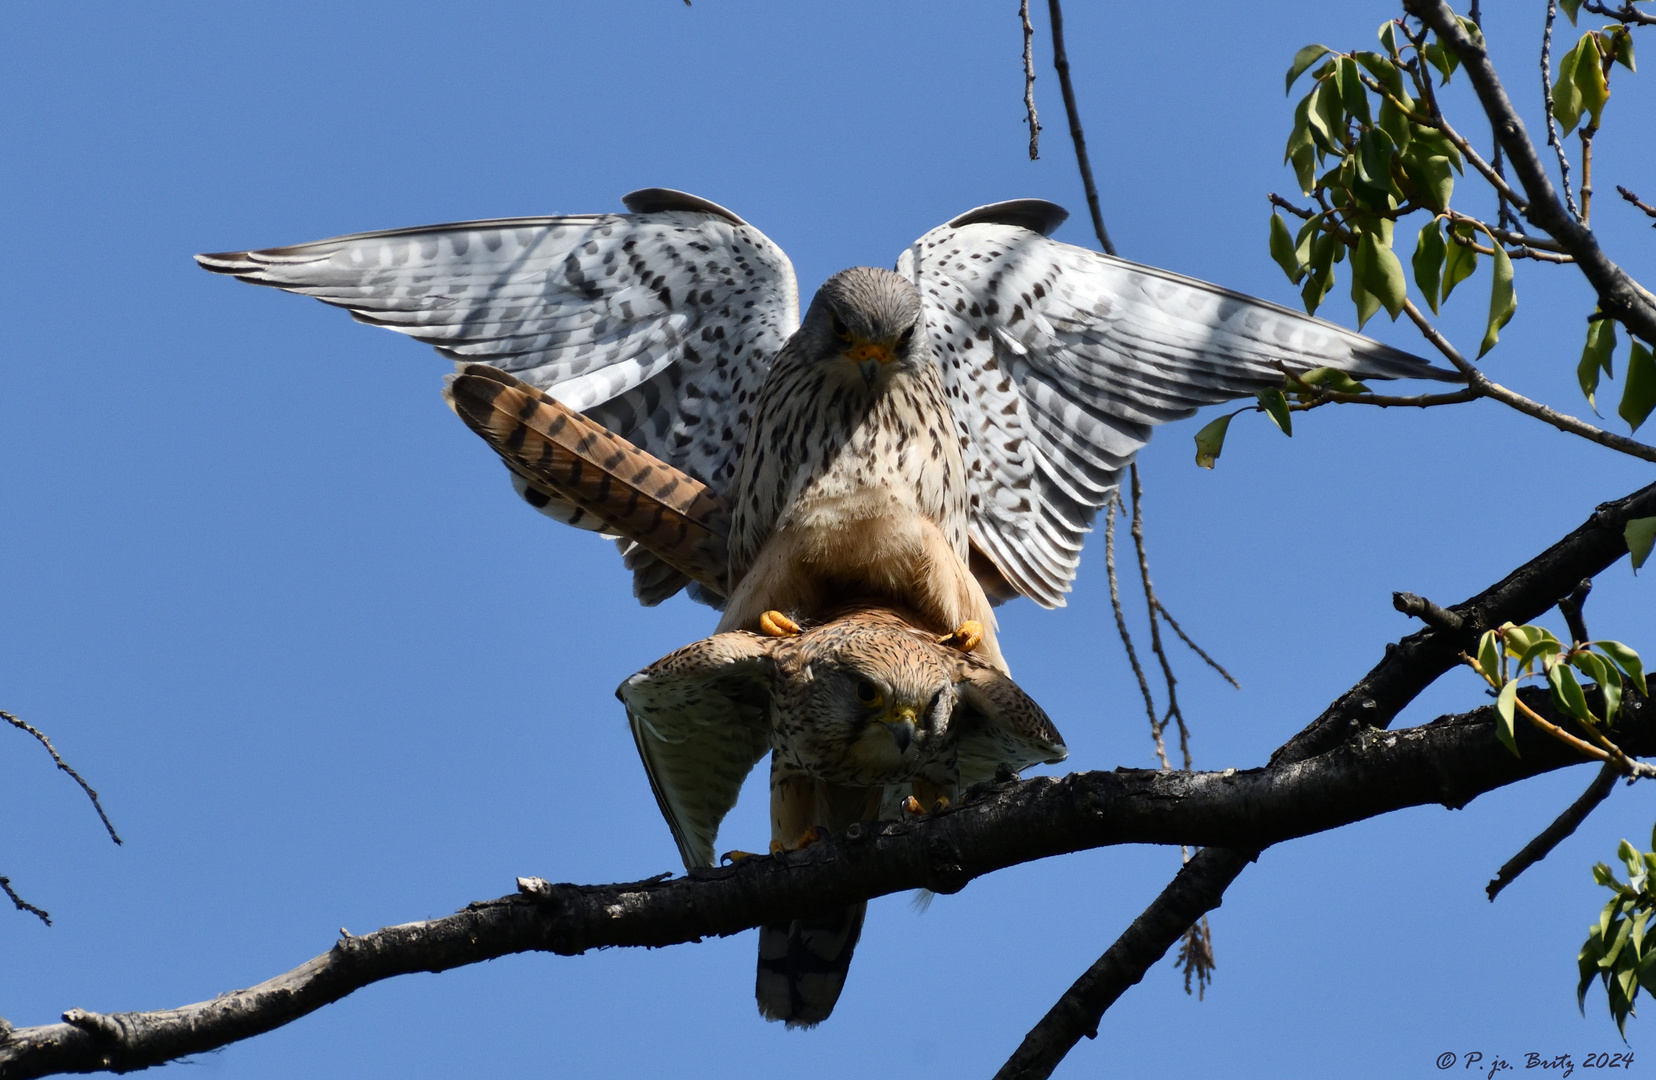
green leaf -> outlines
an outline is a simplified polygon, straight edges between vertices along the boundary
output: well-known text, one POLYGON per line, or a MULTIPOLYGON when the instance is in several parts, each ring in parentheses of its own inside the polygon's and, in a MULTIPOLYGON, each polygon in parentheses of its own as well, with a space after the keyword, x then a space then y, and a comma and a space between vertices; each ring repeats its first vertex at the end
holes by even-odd
POLYGON ((1347 126, 1337 79, 1331 78, 1321 81, 1312 95, 1312 100, 1308 115, 1310 129, 1317 146, 1327 154, 1342 156, 1345 152, 1343 137, 1347 126))
POLYGON ((1361 279, 1362 286, 1382 303, 1394 321, 1402 309, 1406 296, 1406 279, 1400 262, 1390 248, 1378 242, 1373 234, 1364 232, 1353 258, 1353 277, 1361 279))
MULTIPOLYGON (((1596 646, 1607 655, 1634 684, 1642 694, 1649 697, 1641 660, 1638 653, 1619 641, 1606 640, 1595 642, 1596 646)), ((1653 846, 1656 846, 1656 830, 1653 830, 1653 846)), ((1656 523, 1656 518, 1640 520, 1656 523)))
POLYGON ((1537 628, 1529 626, 1515 626, 1509 623, 1504 626, 1505 632, 1504 639, 1507 653, 1516 659, 1524 656, 1532 646, 1543 638, 1537 628))
POLYGON ((1396 20, 1389 20, 1380 26, 1377 34, 1378 38, 1390 56, 1398 56, 1400 52, 1398 37, 1398 26, 1396 20))
POLYGON ((1323 216, 1319 213, 1306 220, 1294 238, 1294 250, 1296 261, 1302 268, 1310 265, 1312 258, 1312 244, 1318 237, 1323 216))
POLYGON ((1599 720, 1588 708, 1583 691, 1571 668, 1567 664, 1559 663, 1551 666, 1546 674, 1553 691, 1553 701, 1559 709, 1584 722, 1596 724, 1599 720))
POLYGON ((1353 253, 1353 274, 1350 286, 1350 294, 1356 309, 1358 329, 1361 330, 1366 323, 1382 306, 1381 300, 1364 286, 1357 272, 1357 255, 1353 253))
POLYGON ((1378 117, 1378 127, 1385 132, 1400 151, 1406 149, 1411 140, 1410 124, 1405 114, 1389 98, 1381 102, 1378 117))
POLYGON ((1323 56, 1329 54, 1332 50, 1325 46, 1318 44, 1312 44, 1301 48, 1296 53, 1286 75, 1285 86, 1285 94, 1291 91, 1292 85, 1302 73, 1323 56))
POLYGON ((1558 0, 1558 6, 1567 16, 1574 25, 1577 20, 1577 14, 1583 0, 1558 0))
POLYGON ((1257 395, 1260 404, 1284 434, 1291 437, 1291 415, 1286 398, 1281 389, 1273 386, 1259 391, 1257 395))
POLYGON ((1196 447, 1196 463, 1199 467, 1212 469, 1221 453, 1229 424, 1236 413, 1227 413, 1211 421, 1199 430, 1195 437, 1196 447))
POLYGON ((1581 47, 1579 43, 1560 58, 1557 79, 1552 87, 1553 103, 1553 115, 1562 127, 1563 133, 1567 135, 1576 125, 1583 109, 1582 96, 1575 77, 1581 47))
POLYGON ((1309 387, 1321 387, 1335 392, 1356 394, 1368 392, 1369 388, 1364 384, 1357 381, 1344 371, 1329 367, 1318 367, 1299 374, 1295 378, 1309 387))
POLYGON ((1500 242, 1491 237, 1493 252, 1493 277, 1487 329, 1478 353, 1480 358, 1497 344, 1499 331, 1509 322, 1516 310, 1517 305, 1513 283, 1514 273, 1511 260, 1500 242))
POLYGON ((1304 272, 1299 263, 1293 238, 1280 214, 1273 212, 1270 217, 1269 234, 1269 249, 1271 256, 1284 271, 1291 281, 1298 284, 1304 276, 1304 272))
POLYGON ((1313 314, 1334 284, 1332 265, 1336 257, 1344 252, 1344 245, 1331 233, 1323 232, 1312 242, 1311 257, 1307 264, 1309 272, 1302 289, 1302 297, 1308 314, 1313 314))
POLYGON ((1412 266, 1417 286, 1434 313, 1438 313, 1442 272, 1445 255, 1445 244, 1438 221, 1435 217, 1424 225, 1420 231, 1412 260, 1412 266))
MULTIPOLYGON (((1477 263, 1477 252, 1471 247, 1456 243, 1447 244, 1442 300, 1446 302, 1455 286, 1472 275, 1477 263)), ((1464 223, 1457 223, 1451 227, 1456 235, 1466 236, 1473 230, 1464 223)))
MULTIPOLYGON (((1357 179, 1360 186, 1367 189, 1365 194, 1377 204, 1384 202, 1393 189, 1391 162, 1395 151, 1393 142, 1388 134, 1379 128, 1368 128, 1358 137, 1356 158, 1357 166, 1357 179)), ((1382 218, 1383 227, 1391 226, 1389 219, 1382 218)))
POLYGON ((1607 318, 1589 321, 1586 342, 1577 371, 1580 386, 1590 406, 1597 412, 1595 396, 1601 370, 1607 377, 1613 377, 1612 358, 1616 343, 1615 321, 1607 318))
POLYGON ((1632 339, 1631 351, 1628 364, 1626 381, 1618 413, 1629 425, 1635 433, 1656 406, 1656 362, 1653 362, 1652 352, 1636 339, 1632 339))
POLYGON ((1623 65, 1629 72, 1636 72, 1633 43, 1630 32, 1624 29, 1613 35, 1614 47, 1614 61, 1623 65))
POLYGON ((1587 33, 1578 44, 1579 55, 1574 71, 1574 83, 1579 91, 1582 107, 1590 113, 1592 126, 1597 127, 1601 118, 1602 111, 1610 95, 1604 72, 1597 33, 1587 33))
POLYGON ((1562 644, 1548 632, 1542 630, 1538 638, 1518 659, 1519 670, 1526 670, 1536 663, 1542 663, 1562 652, 1562 644))
POLYGON ((1299 150, 1313 145, 1308 116, 1310 105, 1311 94, 1307 94, 1296 107, 1293 128, 1285 147, 1284 162, 1290 161, 1299 150))
POLYGON ((1600 862, 1593 865, 1592 872, 1595 882, 1602 886, 1615 887, 1618 883, 1611 868, 1605 863, 1600 862))
POLYGON ((1422 51, 1429 62, 1433 64, 1440 72, 1442 84, 1447 84, 1453 72, 1458 65, 1458 59, 1453 52, 1445 47, 1440 40, 1435 39, 1424 46, 1422 51))
POLYGON ((1605 658, 1588 651, 1582 651, 1575 654, 1569 663, 1598 686, 1604 699, 1605 724, 1612 724, 1620 703, 1622 685, 1619 675, 1612 664, 1605 658))
POLYGON ((1425 145, 1417 142, 1403 161, 1405 173, 1414 184, 1423 203, 1433 210, 1441 213, 1449 207, 1454 187, 1455 175, 1451 159, 1441 155, 1429 153, 1425 145))
POLYGON ((1418 124, 1411 124, 1411 141, 1421 144, 1421 156, 1443 156, 1450 160, 1457 172, 1464 172, 1464 160, 1459 150, 1451 140, 1441 132, 1434 128, 1418 124))
POLYGON ((1643 565, 1649 555, 1656 540, 1656 516, 1630 520, 1624 530, 1624 538, 1632 557, 1632 567, 1635 572, 1643 565))
POLYGON ((1372 124, 1367 90, 1361 80, 1357 62, 1350 57, 1344 57, 1339 61, 1340 74, 1341 98, 1344 111, 1365 126, 1372 124))
POLYGON ((1499 688, 1501 684, 1500 662, 1501 650, 1496 631, 1491 630, 1484 633, 1480 639, 1477 655, 1478 662, 1491 684, 1499 688))
POLYGON ((1519 685, 1515 679, 1507 682, 1501 689, 1496 702, 1498 722, 1496 728, 1496 733, 1499 740, 1514 756, 1519 756, 1515 735, 1515 708, 1516 696, 1519 685))
POLYGON ((1292 162, 1298 184, 1302 193, 1308 195, 1312 192, 1314 183, 1315 157, 1315 150, 1313 146, 1307 145, 1295 151, 1292 157, 1292 162))

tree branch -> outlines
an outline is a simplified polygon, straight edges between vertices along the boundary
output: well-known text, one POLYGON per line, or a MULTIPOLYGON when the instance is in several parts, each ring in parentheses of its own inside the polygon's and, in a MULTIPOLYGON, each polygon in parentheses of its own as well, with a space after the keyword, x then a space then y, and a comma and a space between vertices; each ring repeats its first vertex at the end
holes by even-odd
MULTIPOLYGON (((607 946, 660 947, 728 934, 916 887, 952 894, 982 874, 1053 855, 1124 843, 1200 843, 1252 850, 1410 806, 1437 804, 1458 808, 1487 790, 1579 762, 1565 747, 1522 729, 1520 758, 1496 742, 1492 706, 1409 730, 1372 734, 1303 762, 1254 770, 1201 773, 1140 770, 1082 773, 989 786, 973 801, 928 819, 854 825, 841 837, 783 857, 754 857, 729 867, 602 887, 520 880, 518 894, 473 904, 455 915, 342 938, 325 954, 262 984, 174 1010, 106 1015, 72 1008, 61 1024, 15 1029, 0 1047, 0 1079, 13 1080, 72 1071, 130 1071, 272 1030, 378 980, 417 971, 435 972, 527 950, 572 955, 607 946)), ((1144 961, 1155 941, 1176 939, 1196 916, 1215 905, 1228 876, 1210 876, 1237 856, 1210 850, 1194 858, 1150 918, 1158 931, 1121 949, 1144 961), (1184 919, 1169 933, 1169 913, 1184 919)), ((1656 753, 1656 707, 1630 693, 1619 729, 1629 747, 1656 753)), ((1550 708, 1550 695, 1538 688, 1527 692, 1533 708, 1550 708)))
POLYGON ((74 768, 63 759, 44 733, 11 713, 0 709, 0 718, 31 735, 45 747, 59 769, 69 775, 81 788, 89 798, 111 839, 119 846, 123 843, 102 806, 97 793, 74 768))
POLYGON ((1492 903, 1501 891, 1531 866, 1545 858, 1560 842, 1572 834, 1592 811, 1607 798, 1621 773, 1613 763, 1606 762, 1584 793, 1549 826, 1502 866, 1485 890, 1492 903))
POLYGON ((1406 6, 1426 22, 1458 57, 1529 200, 1523 212, 1527 220, 1553 237, 1576 261, 1598 295, 1601 311, 1619 320, 1645 341, 1656 341, 1656 298, 1641 287, 1602 251, 1592 231, 1569 215, 1561 204, 1520 119, 1507 96, 1483 44, 1472 39, 1456 19, 1445 0, 1406 0, 1406 6))
POLYGON ((1020 0, 1020 15, 1023 38, 1024 100, 1030 139, 1028 152, 1030 160, 1039 160, 1039 134, 1041 130, 1034 98, 1035 75, 1032 50, 1033 27, 1029 17, 1029 0, 1020 0))
MULTIPOLYGON (((1051 855, 1118 843, 1210 844, 1249 851, 1407 806, 1435 803, 1459 807, 1484 791, 1578 761, 1568 749, 1525 726, 1518 731, 1523 757, 1513 757, 1495 742, 1491 707, 1396 733, 1361 729, 1382 727, 1427 684, 1456 663, 1456 655, 1492 621, 1527 622, 1545 611, 1575 582, 1597 574, 1626 554, 1622 530, 1630 518, 1656 515, 1655 484, 1616 502, 1604 504, 1581 527, 1489 589, 1453 609, 1464 620, 1458 634, 1429 627, 1388 648, 1383 662, 1278 752, 1267 769, 1200 773, 1129 770, 1035 779, 990 787, 957 809, 923 820, 852 826, 844 836, 780 858, 760 857, 686 877, 608 886, 552 885, 526 878, 518 895, 472 905, 454 916, 342 939, 327 953, 268 983, 180 1009, 108 1016, 71 1010, 64 1023, 14 1030, 0 1044, 0 1080, 64 1072, 137 1069, 269 1031, 380 979, 417 971, 438 971, 525 950, 572 954, 602 946, 660 946, 689 942, 916 887, 952 893, 980 874, 1051 855)), ((1618 730, 1631 753, 1656 752, 1656 708, 1630 692, 1618 730)), ((1550 694, 1526 689, 1531 707, 1550 713, 1550 694)), ((1131 953, 1127 986, 1142 976, 1142 949, 1131 953)), ((1179 889, 1173 897, 1187 908, 1207 894, 1179 889)), ((1198 874, 1221 857, 1201 857, 1198 874)))
POLYGON ((1049 0, 1049 11, 1054 51, 1054 65, 1058 75, 1071 133, 1088 205, 1097 237, 1103 250, 1111 256, 1116 256, 1116 250, 1110 239, 1102 218, 1099 200, 1091 169, 1071 78, 1063 36, 1063 19, 1060 0, 1049 0))

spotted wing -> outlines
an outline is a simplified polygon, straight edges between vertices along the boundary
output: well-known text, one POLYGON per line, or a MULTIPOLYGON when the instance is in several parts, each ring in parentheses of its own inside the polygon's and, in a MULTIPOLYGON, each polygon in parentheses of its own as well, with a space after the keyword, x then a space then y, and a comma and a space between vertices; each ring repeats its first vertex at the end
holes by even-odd
POLYGON ((1000 765, 1018 771, 1038 763, 1055 764, 1067 759, 1067 749, 1060 734, 1040 706, 1005 674, 971 656, 960 658, 955 685, 957 704, 948 724, 956 740, 962 792, 975 783, 993 779, 1000 765))
POLYGON ((1011 588, 1046 606, 1060 606, 1073 578, 1084 535, 1155 425, 1190 416, 1201 406, 1251 395, 1284 377, 1280 365, 1297 372, 1328 365, 1361 378, 1460 378, 1329 322, 1190 278, 1051 240, 1047 235, 1067 216, 1061 208, 1037 199, 978 208, 928 233, 902 254, 896 269, 917 284, 963 442, 973 509, 970 532, 973 548, 1011 588))
POLYGON ((289 247, 196 256, 205 269, 316 298, 349 310, 356 319, 426 341, 457 362, 484 362, 513 374, 723 495, 747 435, 752 401, 776 352, 798 324, 797 286, 790 261, 766 236, 726 209, 685 193, 650 188, 624 197, 630 213, 488 220, 360 234, 289 247))
POLYGON ((736 801, 745 777, 770 748, 771 663, 767 639, 747 632, 733 632, 709 637, 678 650, 626 680, 616 692, 626 706, 631 729, 659 806, 672 831, 686 867, 709 866, 715 862, 714 845, 720 823, 736 801))
MULTIPOLYGON (((471 429, 491 445, 525 487, 524 496, 544 509, 557 502, 560 520, 620 538, 624 552, 641 548, 671 570, 668 595, 691 580, 719 598, 728 592, 724 582, 728 561, 729 506, 705 485, 648 454, 579 413, 501 370, 473 363, 450 381, 446 393, 450 404, 471 429)), ((655 595, 640 592, 640 599, 649 604, 655 595)))

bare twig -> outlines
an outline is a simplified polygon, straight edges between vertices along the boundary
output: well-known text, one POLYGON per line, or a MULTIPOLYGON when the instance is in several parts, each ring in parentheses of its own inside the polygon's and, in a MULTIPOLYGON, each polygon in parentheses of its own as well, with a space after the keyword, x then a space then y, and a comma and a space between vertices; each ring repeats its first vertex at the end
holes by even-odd
MULTIPOLYGON (((1617 185, 1617 190, 1624 199, 1652 218, 1656 218, 1656 207, 1642 201, 1636 194, 1624 187, 1617 185)), ((1656 228, 1656 224, 1651 227, 1656 228)))
POLYGON ((1543 101, 1548 133, 1548 143, 1553 149, 1558 160, 1564 197, 1570 214, 1579 221, 1580 215, 1571 189, 1568 157, 1559 134, 1553 112, 1554 103, 1551 88, 1550 44, 1557 11, 1556 0, 1548 0, 1540 61, 1543 101))
POLYGON ((1241 689, 1240 684, 1226 669, 1210 656, 1185 633, 1179 624, 1158 598, 1154 602, 1155 611, 1165 620, 1179 638, 1207 664, 1236 689, 1241 689))
POLYGON ((1036 76, 1034 70, 1032 44, 1033 40, 1033 28, 1029 15, 1029 0, 1020 0, 1020 15, 1023 36, 1024 100, 1029 131, 1029 160, 1039 160, 1039 134, 1041 130, 1034 98, 1034 84, 1036 76))
POLYGON ((1606 762, 1585 792, 1551 824, 1501 867, 1496 876, 1486 887, 1488 898, 1492 903, 1501 891, 1531 866, 1545 858, 1557 845, 1573 833, 1586 818, 1610 793, 1620 773, 1614 764, 1606 762))
POLYGON ((0 876, 0 888, 13 903, 17 910, 34 914, 47 926, 51 926, 52 922, 48 912, 24 900, 15 892, 10 883, 10 879, 4 876, 0 876))
POLYGON ((1116 250, 1105 227, 1087 152, 1063 39, 1063 19, 1060 0, 1048 0, 1054 51, 1054 65, 1058 75, 1074 146, 1088 204, 1096 234, 1102 248, 1108 255, 1115 256, 1116 250))
POLYGON ((1175 720, 1179 732, 1183 767, 1186 771, 1192 767, 1188 728, 1177 701, 1176 690, 1177 681, 1162 644, 1156 612, 1159 602, 1151 581, 1144 538, 1142 512, 1142 489, 1136 462, 1129 467, 1133 505, 1130 533, 1133 537, 1141 575, 1141 580, 1150 614, 1151 646, 1163 672, 1169 700, 1167 712, 1162 721, 1164 729, 1167 719, 1175 720))
POLYGON ((1582 613, 1582 607, 1594 584, 1590 578, 1583 578, 1569 595, 1558 601, 1558 610, 1563 614, 1575 645, 1583 644, 1591 640, 1582 613))
POLYGON ((1451 633, 1459 632, 1464 624, 1463 616, 1443 608, 1430 600, 1408 592, 1393 592, 1393 605, 1395 609, 1407 615, 1419 618, 1428 624, 1451 633))
POLYGON ((1624 24, 1656 25, 1656 15, 1645 13, 1633 7, 1631 3, 1625 2, 1617 8, 1612 8, 1600 0, 1586 0, 1583 6, 1589 12, 1620 21, 1624 24))
POLYGON ((58 753, 48 737, 44 733, 10 713, 0 709, 0 717, 15 727, 32 735, 46 748, 59 769, 67 773, 79 785, 89 798, 112 840, 119 845, 123 843, 101 805, 98 794, 58 753))
POLYGON ((1126 623, 1119 593, 1119 586, 1115 563, 1115 529, 1116 513, 1122 504, 1118 488, 1106 504, 1105 560, 1112 607, 1117 628, 1144 700, 1156 753, 1163 769, 1170 768, 1163 735, 1163 727, 1158 717, 1154 701, 1126 623))
POLYGON ((1103 1013, 1154 964, 1190 925, 1221 903, 1224 891, 1258 853, 1210 847, 1198 853, 1152 903, 1081 977, 1072 985, 1025 1038, 995 1076, 995 1080, 1044 1080, 1082 1037, 1094 1038, 1103 1013))
POLYGON ((1426 338, 1467 377, 1470 387, 1487 396, 1559 429, 1644 460, 1656 462, 1656 447, 1611 433, 1533 401, 1491 380, 1464 358, 1444 336, 1432 326, 1411 300, 1404 299, 1404 310, 1426 338))
POLYGON ((1580 190, 1581 202, 1580 222, 1584 226, 1590 226, 1590 213, 1592 192, 1592 154, 1593 138, 1597 131, 1597 126, 1590 123, 1581 127, 1578 132, 1582 149, 1582 174, 1580 190))

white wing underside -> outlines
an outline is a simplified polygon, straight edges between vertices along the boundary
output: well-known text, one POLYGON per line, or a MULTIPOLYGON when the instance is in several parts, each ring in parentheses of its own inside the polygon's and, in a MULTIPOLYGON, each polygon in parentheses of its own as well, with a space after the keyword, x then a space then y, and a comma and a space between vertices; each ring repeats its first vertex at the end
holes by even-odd
MULTIPOLYGON (((964 447, 972 509, 970 540, 1017 590, 1046 606, 1060 606, 1074 576, 1084 536, 1153 426, 1190 416, 1201 406, 1247 396, 1284 378, 1279 364, 1297 372, 1328 365, 1362 378, 1446 377, 1425 362, 1331 323, 1199 281, 1052 240, 1026 227, 983 220, 997 210, 986 206, 927 234, 901 255, 896 268, 922 291, 927 321, 964 447)), ((1062 210, 1048 204, 1047 229, 1062 221, 1062 210)))

